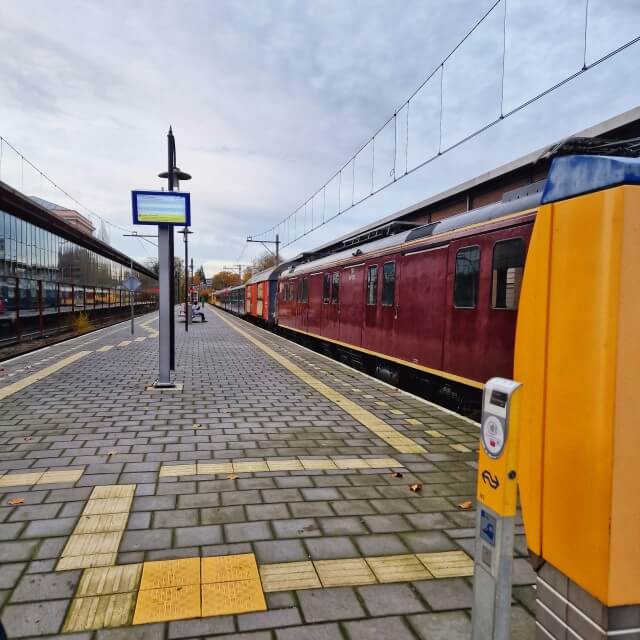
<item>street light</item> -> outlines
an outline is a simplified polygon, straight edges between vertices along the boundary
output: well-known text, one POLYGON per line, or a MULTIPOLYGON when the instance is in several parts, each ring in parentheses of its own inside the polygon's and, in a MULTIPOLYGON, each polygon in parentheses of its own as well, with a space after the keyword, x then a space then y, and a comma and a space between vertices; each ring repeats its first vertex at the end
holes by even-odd
POLYGON ((177 232, 184 235, 185 257, 185 331, 188 331, 189 320, 190 316, 189 309, 189 277, 188 254, 188 235, 195 233, 191 231, 185 226, 184 229, 177 232))

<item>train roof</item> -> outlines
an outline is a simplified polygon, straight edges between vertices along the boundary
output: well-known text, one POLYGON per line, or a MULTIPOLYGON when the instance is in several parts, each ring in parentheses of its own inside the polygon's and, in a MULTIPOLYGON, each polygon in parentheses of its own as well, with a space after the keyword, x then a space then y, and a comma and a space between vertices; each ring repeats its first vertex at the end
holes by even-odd
POLYGON ((359 246, 354 251, 353 247, 343 251, 330 254, 308 262, 293 264, 286 273, 293 275, 312 272, 319 270, 330 264, 355 257, 368 255, 418 239, 436 236, 476 224, 491 221, 513 213, 537 207, 541 202, 545 182, 541 181, 510 193, 503 201, 491 204, 438 221, 417 227, 404 232, 388 236, 359 246))
POLYGON ((283 262, 278 265, 269 268, 258 273, 253 275, 245 284, 246 285, 252 284, 269 280, 275 281, 288 264, 288 262, 283 262))

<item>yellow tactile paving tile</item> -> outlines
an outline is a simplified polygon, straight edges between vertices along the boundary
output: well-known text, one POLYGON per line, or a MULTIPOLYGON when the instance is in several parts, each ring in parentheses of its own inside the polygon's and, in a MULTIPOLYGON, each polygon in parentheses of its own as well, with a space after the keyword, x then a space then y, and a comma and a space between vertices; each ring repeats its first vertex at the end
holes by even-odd
POLYGON ((74 483, 80 479, 84 471, 81 469, 75 469, 71 470, 51 470, 47 471, 40 477, 36 483, 38 485, 42 484, 65 483, 74 483))
POLYGON ((28 486, 36 484, 40 478, 44 475, 44 471, 39 472, 8 474, 0 478, 0 487, 19 486, 28 486))
POLYGON ((197 475, 207 475, 228 474, 233 473, 233 467, 232 463, 197 463, 197 475))
POLYGON ((463 551, 450 551, 452 552, 428 553, 416 554, 417 558, 422 562, 432 575, 436 578, 456 577, 473 575, 473 560, 463 551))
POLYGON ((432 578, 431 574, 427 571, 425 567, 414 554, 408 555, 399 555, 367 558, 367 562, 369 566, 373 571, 379 582, 383 583, 415 581, 416 580, 424 580, 432 578))
POLYGON ((136 593, 117 593, 115 594, 76 598, 71 603, 63 628, 63 632, 72 632, 123 626, 131 623, 131 615, 135 602, 136 593))
POLYGON ((384 407, 389 406, 387 402, 383 401, 376 401, 375 403, 376 405, 384 407))
POLYGON ((201 588, 199 584, 184 585, 186 586, 139 590, 133 620, 134 625, 147 623, 168 621, 199 617, 201 613, 201 588))
POLYGON ((328 459, 305 459, 301 458, 300 460, 302 465, 305 470, 320 470, 337 469, 336 465, 332 460, 328 459))
POLYGON ((456 444, 449 444, 450 448, 456 451, 463 453, 468 453, 472 452, 472 450, 463 444, 458 443, 456 444))
POLYGON ((422 424, 420 421, 420 420, 413 418, 408 418, 404 420, 410 425, 415 426, 421 426, 422 424))
POLYGON ((128 513, 132 502, 132 497, 124 497, 120 498, 90 499, 87 503, 82 515, 94 515, 120 513, 128 513))
POLYGON ((400 468, 404 466, 393 458, 366 458, 365 460, 369 468, 400 468))
POLYGON ((96 350, 98 352, 107 352, 111 350, 114 346, 115 345, 106 345, 101 347, 96 350))
POLYGON ((149 589, 163 589, 171 587, 181 587, 189 585, 199 585, 201 581, 200 558, 190 558, 173 560, 145 562, 143 566, 140 587, 141 591, 149 589))
POLYGON ((86 569, 83 573, 76 592, 76 598, 82 598, 92 596, 101 596, 111 594, 132 592, 137 591, 142 570, 142 563, 86 569))
POLYGON ((429 436, 435 438, 440 438, 444 437, 444 435, 438 431, 436 430, 426 430, 425 433, 429 436))
POLYGON ((266 603, 259 579, 242 580, 227 582, 202 584, 202 617, 236 614, 266 610, 266 603))
POLYGON ((313 562, 323 587, 373 584, 377 582, 376 578, 364 559, 360 558, 355 558, 351 559, 327 560, 313 562))
POLYGON ((395 415, 404 415, 404 412, 400 410, 396 409, 391 409, 389 412, 395 415))
POLYGON ((182 465, 165 465, 160 468, 159 477, 170 476, 178 477, 188 475, 196 475, 197 471, 197 464, 184 464, 182 465))
POLYGON ((266 461, 243 461, 241 462, 233 462, 233 469, 234 473, 263 472, 270 471, 266 461))
MULTIPOLYGON (((424 448, 399 432, 375 415, 349 399, 319 380, 312 376, 295 364, 240 328, 233 322, 225 318, 217 312, 213 312, 223 321, 260 349, 266 353, 293 374, 306 383, 319 393, 334 402, 342 409, 399 452, 404 453, 427 453, 424 448), (392 433, 394 437, 389 437, 392 433)), ((387 402, 377 401, 378 406, 388 406, 387 402)))
POLYGON ((225 582, 250 580, 259 578, 258 568, 254 554, 248 553, 246 554, 237 554, 226 556, 214 556, 202 558, 201 571, 201 580, 202 584, 225 582))
POLYGON ((90 497, 91 500, 96 499, 125 498, 134 496, 136 485, 134 484, 130 484, 126 485, 107 485, 94 487, 90 497))
POLYGON ((122 531, 106 532, 86 534, 80 534, 74 533, 70 536, 62 553, 62 557, 91 555, 98 554, 107 554, 116 553, 122 536, 122 531))
POLYGON ((108 532, 115 532, 125 530, 129 513, 115 513, 117 514, 85 515, 80 517, 74 530, 74 534, 86 534, 108 532))
POLYGON ((80 351, 58 362, 27 376, 20 380, 9 385, 5 386, 0 389, 0 400, 12 395, 33 384, 45 378, 63 368, 75 362, 85 356, 91 353, 91 351, 80 351))
POLYGON ((124 340, 117 344, 118 347, 123 347, 127 346, 132 343, 131 342, 130 340, 124 340))
POLYGON ((62 557, 56 566, 56 571, 79 569, 83 569, 97 567, 111 566, 115 564, 117 556, 117 553, 107 553, 103 554, 98 554, 62 557))
POLYGON ((363 469, 370 468, 365 459, 361 459, 347 458, 333 458, 333 461, 338 469, 363 469))
POLYGON ((282 470, 284 471, 303 470, 303 464, 298 460, 267 460, 267 464, 270 471, 278 471, 282 470))
POLYGON ((146 340, 146 336, 141 336, 134 339, 135 342, 141 342, 145 340, 146 340))
POLYGON ((313 564, 310 560, 300 562, 280 563, 260 566, 260 574, 264 592, 271 592, 319 588, 322 586, 313 564))

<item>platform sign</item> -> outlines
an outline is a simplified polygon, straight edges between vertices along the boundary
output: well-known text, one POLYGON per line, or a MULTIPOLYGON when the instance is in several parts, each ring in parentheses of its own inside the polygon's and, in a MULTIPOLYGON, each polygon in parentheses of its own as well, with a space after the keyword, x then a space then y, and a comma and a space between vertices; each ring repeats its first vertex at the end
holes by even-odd
POLYGON ((190 193, 180 192, 132 191, 132 204, 133 224, 186 226, 190 226, 190 193))
POLYGON ((136 291, 141 285, 141 281, 134 276, 130 276, 124 280, 122 284, 127 290, 132 291, 136 291))
POLYGON ((500 378, 493 378, 485 384, 483 400, 478 466, 476 536, 474 560, 474 600, 472 616, 472 640, 511 640, 511 605, 513 552, 517 489, 518 419, 520 383, 500 378))

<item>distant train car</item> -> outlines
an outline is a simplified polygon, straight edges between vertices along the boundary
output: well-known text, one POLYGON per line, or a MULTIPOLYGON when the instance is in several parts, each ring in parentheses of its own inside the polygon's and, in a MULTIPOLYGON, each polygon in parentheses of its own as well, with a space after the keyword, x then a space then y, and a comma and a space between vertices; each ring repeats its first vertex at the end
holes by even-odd
POLYGON ((245 285, 237 285, 239 286, 230 287, 214 292, 214 304, 236 315, 243 316, 244 314, 244 293, 245 285))
POLYGON ((245 314, 255 320, 269 327, 274 326, 276 319, 277 297, 277 288, 278 278, 287 265, 285 264, 280 264, 252 276, 245 284, 245 314))

